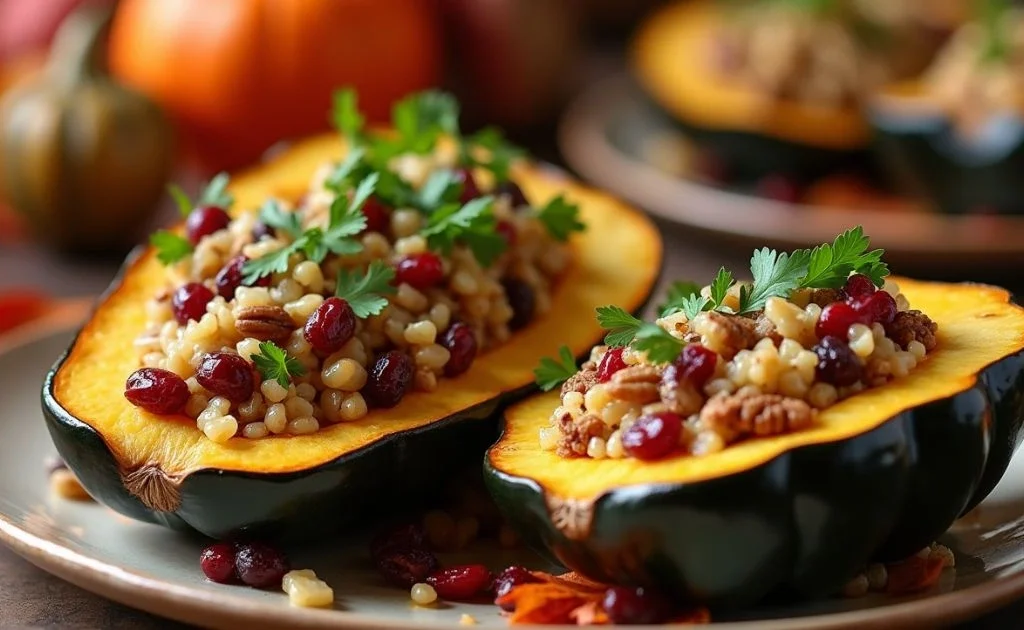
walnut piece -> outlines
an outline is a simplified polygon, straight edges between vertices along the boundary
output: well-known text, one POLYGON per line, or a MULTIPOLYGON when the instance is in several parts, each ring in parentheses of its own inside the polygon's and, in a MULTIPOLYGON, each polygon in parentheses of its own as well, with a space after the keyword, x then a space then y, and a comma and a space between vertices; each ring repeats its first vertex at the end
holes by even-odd
POLYGON ((561 457, 585 456, 587 452, 587 447, 591 437, 604 437, 607 431, 607 425, 595 414, 586 414, 574 421, 567 413, 559 422, 559 426, 562 436, 557 447, 557 454, 561 457))
POLYGON ((714 311, 708 311, 699 315, 694 321, 694 329, 701 334, 705 345, 723 356, 726 360, 730 360, 741 350, 752 348, 762 338, 757 331, 757 323, 753 320, 742 316, 725 314, 714 311))
POLYGON ((596 369, 582 369, 564 382, 561 391, 562 396, 570 392, 576 392, 584 395, 593 385, 597 383, 597 374, 596 369))
POLYGON ((923 344, 927 351, 933 350, 937 344, 937 324, 919 310, 908 310, 897 313, 893 322, 886 327, 887 336, 902 348, 906 349, 910 342, 915 340, 923 344))
POLYGON ((750 435, 765 436, 797 431, 810 425, 814 420, 815 412, 805 401, 776 394, 759 394, 743 393, 729 394, 721 393, 709 399, 700 413, 700 421, 703 426, 721 435, 726 442, 732 442, 750 435))
POLYGON ((248 306, 240 309, 236 317, 235 328, 241 335, 265 341, 282 341, 288 338, 295 326, 290 315, 281 306, 248 306))
POLYGON ((668 411, 681 416, 685 418, 695 413, 699 412, 704 403, 704 397, 688 379, 681 379, 677 382, 672 379, 668 379, 660 384, 659 390, 660 396, 668 411))
POLYGON ((811 290, 810 302, 822 307, 826 306, 840 300, 842 294, 839 289, 823 288, 811 290))

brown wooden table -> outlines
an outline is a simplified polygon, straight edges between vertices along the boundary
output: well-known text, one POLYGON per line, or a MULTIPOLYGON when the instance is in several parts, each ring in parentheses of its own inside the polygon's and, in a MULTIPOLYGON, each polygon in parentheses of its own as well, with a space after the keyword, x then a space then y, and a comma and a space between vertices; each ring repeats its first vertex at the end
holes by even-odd
MULTIPOLYGON (((33 627, 128 628, 135 629, 182 628, 186 626, 151 616, 93 595, 37 569, 0 545, 0 628, 29 626, 33 627)), ((17 286, 39 286, 58 296, 97 295, 105 286, 117 267, 108 263, 89 264, 58 259, 28 245, 0 246, 0 291, 17 286)), ((714 241, 669 224, 662 224, 666 253, 666 266, 662 283, 676 279, 709 280, 721 264, 736 271, 747 269, 750 248, 724 249, 714 241)), ((1024 600, 1007 608, 960 627, 966 630, 1006 630, 1024 628, 1024 600)), ((947 275, 941 270, 936 270, 936 275, 947 275)))

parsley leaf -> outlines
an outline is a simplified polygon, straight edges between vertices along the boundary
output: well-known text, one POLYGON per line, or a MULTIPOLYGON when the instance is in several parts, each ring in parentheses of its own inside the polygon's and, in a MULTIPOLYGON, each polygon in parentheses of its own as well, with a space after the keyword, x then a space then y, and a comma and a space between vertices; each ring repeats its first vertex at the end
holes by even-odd
POLYGON ((701 289, 696 283, 688 282, 677 282, 670 287, 669 300, 660 308, 659 313, 662 318, 682 311, 688 320, 692 320, 701 312, 713 308, 715 303, 701 294, 701 289))
POLYGON ((701 288, 697 283, 690 281, 676 281, 671 284, 666 293, 665 302, 658 306, 658 311, 661 316, 666 316, 678 311, 677 304, 686 298, 700 293, 701 288))
POLYGON ((678 304, 677 311, 682 311, 686 316, 688 321, 692 321, 700 312, 711 310, 715 307, 715 303, 711 300, 699 294, 693 294, 682 299, 678 304))
POLYGON ((601 326, 609 331, 605 337, 605 344, 612 346, 626 346, 632 342, 637 331, 643 325, 643 321, 635 317, 620 307, 616 306, 597 307, 597 320, 601 326))
POLYGON ((358 100, 356 91, 352 88, 346 88, 334 92, 332 99, 332 106, 331 119, 336 129, 344 135, 349 141, 354 143, 361 140, 365 122, 365 118, 358 109, 358 100))
POLYGON ((192 253, 193 248, 190 242, 184 237, 169 231, 161 230, 154 233, 150 236, 150 244, 156 248, 158 260, 165 265, 169 265, 178 262, 192 253))
POLYGON ((632 345, 635 350, 645 352, 649 361, 656 363, 668 363, 674 361, 679 355, 685 345, 683 341, 673 336, 663 328, 653 323, 643 322, 636 331, 632 345))
POLYGON ((449 169, 442 169, 433 171, 421 188, 417 196, 416 206, 422 210, 430 212, 447 203, 454 203, 458 201, 460 192, 462 187, 459 176, 453 171, 449 169))
POLYGON ((870 277, 875 284, 881 286, 888 271, 887 266, 880 261, 884 250, 878 249, 868 252, 869 240, 863 233, 863 228, 859 226, 839 234, 831 245, 827 243, 816 247, 810 253, 808 271, 799 286, 805 288, 841 288, 851 273, 864 273, 870 277))
POLYGON ((796 250, 791 253, 779 253, 766 247, 755 251, 751 259, 751 270, 754 284, 748 289, 745 285, 740 292, 740 313, 747 313, 762 309, 769 298, 779 296, 787 296, 789 292, 798 287, 801 279, 807 272, 811 251, 804 249, 796 250))
POLYGON ((392 124, 400 137, 395 146, 388 148, 396 154, 410 152, 422 154, 432 151, 440 137, 444 134, 459 137, 459 104, 451 94, 435 90, 429 90, 408 96, 394 105, 392 112, 392 124))
POLYGON ((498 184, 508 180, 510 168, 513 161, 520 158, 525 152, 506 140, 500 130, 492 127, 488 127, 465 139, 460 145, 460 162, 465 166, 475 166, 490 170, 498 184), (487 159, 483 159, 480 155, 486 155, 487 159))
POLYGON ((577 373, 576 361, 568 347, 564 345, 559 348, 557 360, 547 357, 542 358, 538 367, 534 369, 535 381, 542 391, 548 391, 560 385, 577 373))
POLYGON ((578 205, 567 202, 562 194, 551 200, 543 207, 537 211, 536 216, 545 226, 547 230, 556 240, 563 241, 567 240, 571 233, 584 230, 585 226, 579 219, 579 209, 578 205))
POLYGON ((394 293, 395 289, 391 283, 395 276, 394 269, 382 261, 376 260, 371 262, 364 275, 346 270, 339 271, 337 282, 336 295, 347 302, 357 317, 364 318, 378 314, 388 305, 388 300, 382 295, 394 293))
POLYGON ((226 210, 230 208, 234 202, 234 197, 227 190, 230 180, 229 175, 225 172, 221 172, 214 176, 207 184, 200 196, 197 205, 207 205, 216 206, 226 210))
POLYGON ((193 208, 192 202, 187 193, 178 185, 173 183, 168 185, 168 192, 172 197, 178 209, 180 215, 187 218, 193 208))
POLYGON ((252 355, 252 362, 265 380, 276 380, 282 387, 288 387, 292 376, 302 376, 306 371, 304 365, 296 358, 288 356, 285 350, 270 341, 264 341, 259 344, 260 353, 252 355))
POLYGON ((270 227, 283 231, 295 239, 299 238, 303 234, 300 218, 297 212, 289 211, 283 209, 278 201, 273 199, 268 199, 261 207, 259 213, 259 221, 270 227))
POLYGON ((723 267, 720 268, 710 286, 711 301, 713 302, 716 309, 723 310, 728 309, 723 304, 729 290, 734 283, 733 275, 723 267))
POLYGON ((469 247, 478 261, 485 266, 489 266, 507 248, 507 243, 496 231, 496 220, 493 214, 493 196, 484 196, 472 200, 461 207, 453 204, 444 205, 429 216, 427 225, 420 233, 427 238, 430 248, 448 254, 457 241, 469 247))
POLYGON ((255 259, 247 260, 242 266, 243 275, 242 284, 251 285, 261 278, 276 273, 285 273, 288 269, 291 255, 304 249, 309 244, 308 233, 292 243, 280 249, 255 259))

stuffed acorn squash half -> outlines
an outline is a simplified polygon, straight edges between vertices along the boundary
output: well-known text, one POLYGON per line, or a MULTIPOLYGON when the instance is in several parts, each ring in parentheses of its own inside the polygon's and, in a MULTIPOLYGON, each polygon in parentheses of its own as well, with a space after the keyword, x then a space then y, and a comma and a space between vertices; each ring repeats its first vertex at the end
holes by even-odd
POLYGON ((493 440, 495 408, 531 390, 535 362, 562 341, 581 357, 602 334, 597 323, 576 316, 611 301, 639 310, 654 285, 661 262, 661 239, 644 216, 551 170, 518 158, 516 151, 491 130, 467 137, 458 133, 456 104, 443 93, 418 94, 396 105, 393 133, 365 131, 352 93, 339 93, 334 116, 345 137, 325 136, 300 142, 266 163, 229 179, 218 175, 196 203, 175 190, 186 217, 183 227, 155 234, 150 245, 132 257, 44 383, 42 409, 58 451, 91 495, 126 516, 221 538, 244 534, 308 539, 430 491, 453 468, 478 455, 493 440))
POLYGON ((643 585, 717 607, 745 606, 771 595, 821 596, 835 593, 871 561, 899 560, 921 551, 994 488, 1020 441, 1024 409, 1024 313, 1001 288, 968 284, 946 284, 885 277, 885 268, 855 230, 831 245, 786 255, 763 249, 752 260, 753 283, 735 283, 724 269, 709 287, 684 287, 656 323, 644 322, 613 306, 598 309, 598 320, 611 332, 578 372, 568 357, 538 367, 538 381, 549 388, 564 380, 561 391, 530 398, 506 410, 504 434, 485 457, 485 480, 498 505, 531 543, 575 571, 602 582, 643 585))

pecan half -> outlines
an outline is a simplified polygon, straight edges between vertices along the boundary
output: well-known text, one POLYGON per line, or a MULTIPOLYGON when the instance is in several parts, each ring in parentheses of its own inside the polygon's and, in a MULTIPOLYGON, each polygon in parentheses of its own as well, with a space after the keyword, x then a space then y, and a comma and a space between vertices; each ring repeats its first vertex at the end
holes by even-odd
POLYGON ((662 376, 658 367, 647 365, 638 365, 625 368, 615 373, 610 382, 606 384, 609 394, 614 398, 640 404, 644 404, 661 400, 658 385, 662 376))
POLYGON ((249 306, 241 308, 236 316, 235 327, 238 332, 246 337, 250 337, 265 341, 281 341, 288 338, 295 328, 292 318, 281 306, 249 306))
POLYGON ((716 432, 729 442, 751 435, 764 436, 796 431, 809 426, 813 421, 815 416, 814 411, 805 401, 776 394, 726 394, 722 393, 710 398, 700 413, 700 421, 706 428, 716 432))

